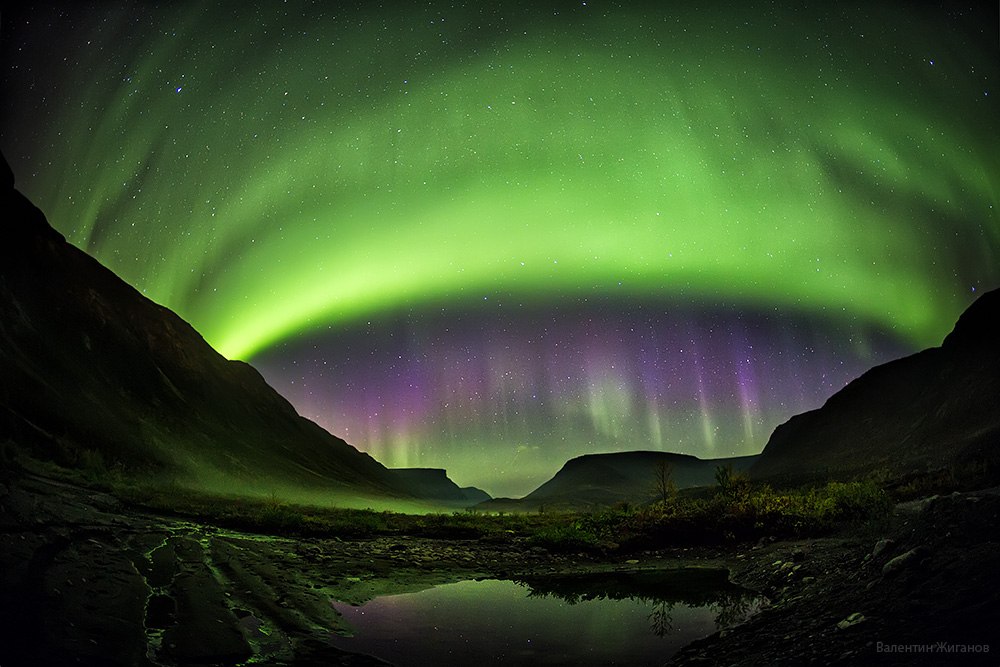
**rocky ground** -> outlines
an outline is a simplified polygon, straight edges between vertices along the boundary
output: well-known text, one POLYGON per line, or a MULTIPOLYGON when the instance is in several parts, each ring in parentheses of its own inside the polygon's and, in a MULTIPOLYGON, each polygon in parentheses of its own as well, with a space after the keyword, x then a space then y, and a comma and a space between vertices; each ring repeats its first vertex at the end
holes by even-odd
MULTIPOLYGON (((358 540, 277 537, 249 534, 125 509, 112 495, 30 475, 6 480, 0 486, 0 592, 4 633, 10 638, 0 649, 0 665, 79 664, 102 665, 140 665, 239 664, 250 660, 266 664, 382 664, 370 658, 345 653, 329 645, 329 634, 345 628, 329 599, 359 604, 377 595, 419 590, 437 584, 479 577, 509 577, 636 568, 636 559, 557 555, 509 541, 439 540, 397 536, 358 540)), ((643 568, 676 564, 675 556, 643 559, 643 568)), ((692 553, 687 561, 710 562, 709 555, 692 553)))
POLYGON ((672 659, 670 665, 931 665, 1000 664, 1000 594, 997 587, 997 573, 1000 568, 1000 490, 935 497, 898 506, 895 518, 881 533, 811 540, 766 543, 738 552, 728 561, 733 581, 765 594, 772 603, 749 622, 690 644, 672 659))
POLYGON ((676 665, 927 664, 996 664, 998 596, 991 580, 998 566, 997 523, 1000 496, 984 493, 944 497, 902 508, 901 518, 885 535, 769 543, 729 550, 691 549, 602 556, 553 554, 512 541, 436 540, 397 536, 363 540, 299 539, 247 534, 126 509, 107 494, 33 476, 20 476, 0 483, 0 626, 5 629, 0 664, 180 665, 199 664, 382 664, 370 658, 344 653, 326 640, 344 624, 329 599, 360 603, 380 594, 418 590, 431 585, 475 577, 513 578, 558 573, 661 568, 692 564, 729 566, 734 581, 765 594, 772 602, 749 622, 691 644, 672 660, 676 665), (989 645, 994 654, 888 654, 877 651, 882 644, 989 645))

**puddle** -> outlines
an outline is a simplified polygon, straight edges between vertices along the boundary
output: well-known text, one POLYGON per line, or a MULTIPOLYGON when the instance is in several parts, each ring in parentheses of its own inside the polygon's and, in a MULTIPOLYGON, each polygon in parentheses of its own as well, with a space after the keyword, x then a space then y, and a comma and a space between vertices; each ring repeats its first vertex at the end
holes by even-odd
POLYGON ((727 582, 725 570, 682 569, 667 571, 538 577, 518 581, 502 580, 465 581, 437 586, 419 592, 378 597, 360 606, 332 603, 353 631, 353 636, 333 636, 330 642, 344 650, 372 655, 398 666, 451 665, 661 665, 685 644, 743 620, 760 609, 761 599, 727 582))

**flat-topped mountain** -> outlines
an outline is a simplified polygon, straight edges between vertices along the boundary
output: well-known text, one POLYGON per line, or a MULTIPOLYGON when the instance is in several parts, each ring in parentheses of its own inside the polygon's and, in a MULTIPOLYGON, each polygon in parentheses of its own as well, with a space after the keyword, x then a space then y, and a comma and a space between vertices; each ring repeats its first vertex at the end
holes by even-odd
POLYGON ((484 491, 475 487, 460 487, 447 476, 446 470, 434 468, 390 468, 389 473, 402 486, 418 497, 425 499, 463 507, 488 500, 492 497, 484 491))
POLYGON ((623 502, 645 502, 656 498, 656 473, 664 463, 669 466, 670 476, 677 489, 714 484, 715 471, 720 466, 732 466, 735 471, 746 471, 757 457, 752 456, 717 459, 702 459, 689 455, 657 451, 634 451, 615 453, 589 454, 571 459, 549 480, 521 499, 498 498, 480 505, 481 509, 520 511, 533 511, 543 507, 553 509, 580 509, 623 502))

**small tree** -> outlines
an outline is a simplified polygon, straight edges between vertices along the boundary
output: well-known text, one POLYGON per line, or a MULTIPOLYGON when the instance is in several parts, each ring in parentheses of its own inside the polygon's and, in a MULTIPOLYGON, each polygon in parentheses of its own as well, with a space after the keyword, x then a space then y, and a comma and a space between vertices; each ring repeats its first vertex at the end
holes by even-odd
POLYGON ((734 471, 733 466, 729 464, 725 466, 718 466, 715 471, 715 479, 723 496, 734 500, 741 499, 748 495, 750 487, 750 482, 748 477, 745 473, 734 471))
POLYGON ((666 459, 662 459, 654 464, 654 489, 657 497, 664 506, 676 495, 677 491, 675 483, 672 477, 672 466, 666 459))

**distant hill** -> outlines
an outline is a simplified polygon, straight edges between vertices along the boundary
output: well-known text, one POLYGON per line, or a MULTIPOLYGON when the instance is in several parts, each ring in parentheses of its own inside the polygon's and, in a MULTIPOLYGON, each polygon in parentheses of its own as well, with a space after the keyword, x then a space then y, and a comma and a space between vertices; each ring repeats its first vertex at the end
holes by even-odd
POLYGON ((228 361, 212 349, 192 327, 169 310, 150 301, 90 256, 66 242, 48 223, 41 212, 14 188, 14 178, 5 160, 0 186, 0 444, 25 448, 34 456, 69 466, 121 468, 135 474, 174 477, 229 491, 250 491, 284 484, 347 494, 408 497, 412 494, 384 466, 301 416, 247 363, 228 361))
POLYGON ((457 507, 467 507, 490 499, 491 495, 475 487, 460 487, 448 477, 445 469, 425 468, 390 468, 389 473, 401 486, 420 498, 457 507))
POLYGON ((655 498, 655 472, 662 462, 669 464, 673 481, 678 489, 715 484, 714 477, 717 467, 730 465, 737 471, 746 471, 757 457, 752 456, 717 459, 702 459, 688 455, 656 451, 634 451, 617 453, 590 454, 571 459, 549 480, 521 499, 498 498, 478 505, 480 509, 496 511, 534 511, 544 507, 550 509, 583 509, 623 502, 646 502, 655 498))
POLYGON ((775 430, 750 472, 754 478, 793 483, 818 478, 846 478, 874 473, 897 477, 943 468, 997 470, 1000 459, 1000 289, 981 295, 962 315, 942 345, 871 369, 831 397, 821 408, 795 416, 775 430))

